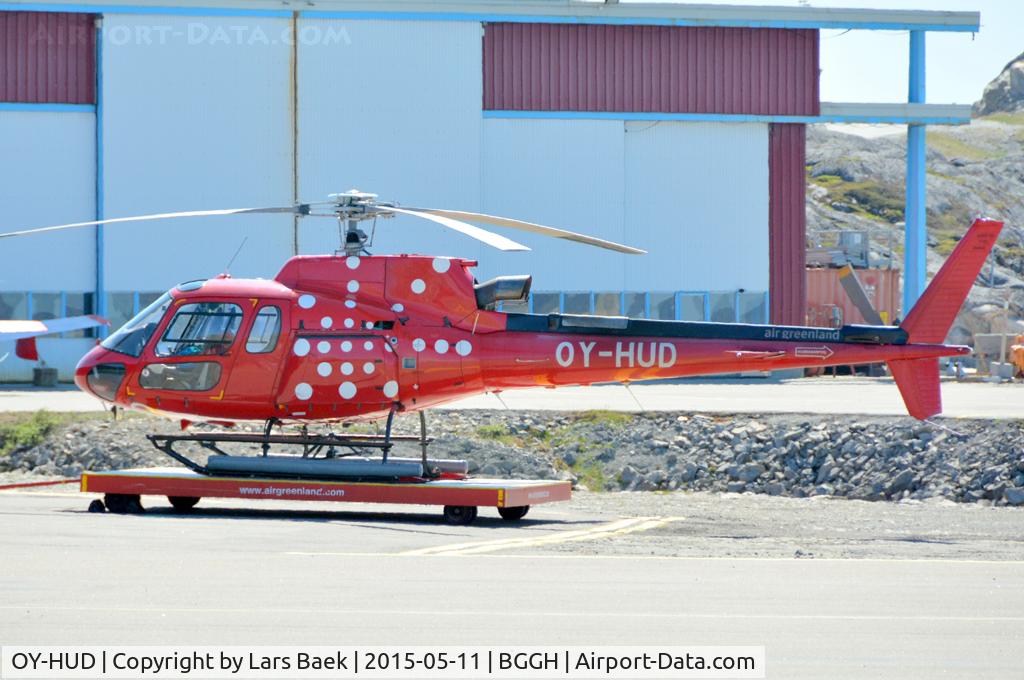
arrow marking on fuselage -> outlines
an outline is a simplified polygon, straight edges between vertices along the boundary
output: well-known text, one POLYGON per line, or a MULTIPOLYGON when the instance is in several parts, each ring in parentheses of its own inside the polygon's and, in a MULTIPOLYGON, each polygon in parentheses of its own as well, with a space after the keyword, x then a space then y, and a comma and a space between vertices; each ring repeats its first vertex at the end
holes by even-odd
POLYGON ((818 358, 823 360, 827 359, 833 355, 834 351, 829 346, 823 346, 819 347, 798 347, 794 349, 794 354, 799 357, 809 357, 818 358))

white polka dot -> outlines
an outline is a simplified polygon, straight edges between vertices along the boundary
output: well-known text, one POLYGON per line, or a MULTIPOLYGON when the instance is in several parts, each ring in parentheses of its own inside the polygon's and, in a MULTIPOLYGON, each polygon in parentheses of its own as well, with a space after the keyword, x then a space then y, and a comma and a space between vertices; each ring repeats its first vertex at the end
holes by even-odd
POLYGON ((446 273, 450 268, 451 263, 449 259, 439 257, 434 259, 432 264, 434 270, 439 273, 446 273))
POLYGON ((300 383, 294 387, 295 396, 300 400, 308 400, 312 396, 313 390, 309 384, 305 383, 300 383))
POLYGON ((470 354, 472 350, 472 346, 470 342, 466 340, 459 340, 455 346, 455 350, 459 355, 464 357, 470 354))
POLYGON ((366 362, 363 366, 363 371, 368 375, 373 373, 375 369, 375 366, 373 362, 366 362))
POLYGON ((359 281, 354 280, 350 280, 347 285, 347 290, 352 293, 354 293, 358 291, 360 287, 359 281))
POLYGON ((305 356, 309 353, 310 349, 310 344, 305 338, 301 338, 296 341, 293 349, 294 353, 298 356, 305 356))
POLYGON ((360 258, 355 256, 351 256, 346 259, 346 266, 350 269, 354 270, 358 268, 360 264, 360 258))
POLYGON ((373 328, 374 327, 374 323, 370 321, 366 321, 364 325, 367 330, 369 330, 373 328))
POLYGON ((330 349, 330 343, 327 341, 320 341, 317 345, 317 349, 319 353, 324 354, 329 353, 330 349))
POLYGON ((345 307, 350 309, 354 309, 356 306, 356 302, 353 300, 346 300, 345 303, 345 307))
POLYGON ((383 392, 386 397, 391 398, 395 397, 398 393, 398 385, 396 381, 389 381, 384 384, 383 388, 383 392))
POLYGON ((342 383, 339 387, 338 391, 340 396, 346 399, 350 399, 355 396, 357 389, 355 384, 347 381, 342 383))
POLYGON ((343 362, 340 367, 341 373, 344 375, 350 375, 353 373, 354 369, 353 365, 349 362, 343 362))
POLYGON ((340 344, 340 348, 342 352, 347 352, 351 351, 352 347, 352 343, 349 341, 344 341, 340 344))
POLYGON ((316 303, 316 299, 313 295, 304 294, 299 297, 298 302, 299 306, 304 309, 309 309, 313 307, 316 303))
POLYGON ((333 320, 331 316, 326 316, 321 319, 320 324, 323 329, 330 329, 333 325, 333 320))
POLYGON ((400 303, 396 303, 391 306, 392 311, 396 312, 400 312, 404 311, 404 305, 400 303))
POLYGON ((426 344, 424 340, 420 338, 415 338, 412 344, 414 350, 418 352, 425 350, 426 344))
POLYGON ((328 377, 332 371, 332 367, 330 363, 326 362, 322 362, 318 364, 317 369, 318 374, 323 377, 328 377))
POLYGON ((353 328, 355 324, 354 320, 350 318, 346 318, 344 321, 344 326, 347 328, 353 328))
POLYGON ((440 339, 435 342, 434 347, 435 351, 440 354, 443 354, 447 352, 449 348, 449 344, 445 339, 440 339))
POLYGON ((364 349, 368 351, 373 349, 373 342, 368 340, 369 341, 364 342, 364 349))
POLYGON ((420 294, 424 292, 426 288, 425 282, 421 279, 414 279, 411 284, 411 288, 412 292, 416 294, 420 294))
POLYGON ((387 352, 393 352, 393 351, 390 345, 386 344, 385 343, 384 347, 387 352))

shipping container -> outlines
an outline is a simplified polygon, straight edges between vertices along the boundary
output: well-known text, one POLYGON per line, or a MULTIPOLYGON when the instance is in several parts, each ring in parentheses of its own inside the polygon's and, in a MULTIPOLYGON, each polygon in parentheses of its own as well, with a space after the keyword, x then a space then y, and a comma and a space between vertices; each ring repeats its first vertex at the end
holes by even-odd
MULTIPOLYGON (((846 293, 841 283, 838 268, 807 268, 807 324, 812 326, 833 327, 845 324, 864 324, 865 320, 846 293)), ((871 302, 886 323, 892 324, 900 318, 901 297, 900 292, 900 269, 856 269, 855 273, 871 302)))

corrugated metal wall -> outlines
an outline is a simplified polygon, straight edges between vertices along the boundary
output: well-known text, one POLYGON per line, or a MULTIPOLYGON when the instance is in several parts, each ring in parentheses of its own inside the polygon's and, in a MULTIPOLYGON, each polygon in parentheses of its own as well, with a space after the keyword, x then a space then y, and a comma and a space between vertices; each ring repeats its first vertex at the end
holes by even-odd
POLYGON ((819 114, 818 30, 688 27, 624 26, 558 24, 493 23, 485 25, 483 58, 484 72, 483 107, 488 110, 529 110, 810 115, 819 114))
POLYGON ((46 12, 0 12, 0 102, 91 104, 95 103, 95 35, 94 14, 46 12))
POLYGON ((806 232, 804 163, 805 155, 805 126, 801 124, 771 124, 769 135, 769 239, 770 317, 773 324, 803 324, 805 320, 806 294, 805 255, 805 236, 806 232))

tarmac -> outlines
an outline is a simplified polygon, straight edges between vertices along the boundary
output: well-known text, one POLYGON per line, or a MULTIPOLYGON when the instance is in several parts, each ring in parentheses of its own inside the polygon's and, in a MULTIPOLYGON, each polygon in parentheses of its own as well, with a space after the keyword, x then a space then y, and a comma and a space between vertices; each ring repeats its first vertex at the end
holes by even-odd
MULTIPOLYGON (((0 493, 0 644, 122 644, 709 645, 765 645, 769 678, 925 678, 1022 677, 1024 669, 1024 510, 944 503, 888 503, 725 494, 583 493, 568 503, 537 506, 521 524, 507 524, 485 507, 472 527, 444 525, 438 508, 204 499, 193 514, 175 515, 162 498, 143 498, 148 510, 142 516, 86 513, 90 496, 67 485, 0 493)), ((885 380, 854 378, 783 381, 717 381, 513 392, 463 402, 454 406, 544 409, 679 409, 719 412, 903 413, 896 389, 885 380)), ((947 416, 1017 418, 1024 412, 1024 388, 1014 385, 947 383, 947 416)), ((0 391, 0 410, 98 411, 99 403, 75 390, 15 390, 0 391)))
MULTIPOLYGON (((486 508, 472 527, 444 525, 436 509, 357 506, 341 511, 306 504, 205 499, 192 515, 174 515, 162 499, 146 499, 151 509, 144 515, 89 514, 86 496, 58 487, 48 491, 0 493, 0 639, 6 644, 129 644, 704 645, 765 645, 769 678, 947 677, 1020 677, 1024 655, 1024 554, 1019 539, 989 560, 983 549, 988 525, 998 534, 1020 523, 1020 511, 994 508, 973 515, 955 542, 965 556, 928 557, 929 536, 903 536, 899 530, 901 510, 896 504, 849 502, 868 515, 851 523, 876 529, 874 557, 835 559, 800 553, 715 555, 724 537, 736 544, 769 539, 771 525, 757 523, 757 503, 779 499, 675 495, 681 501, 667 510, 691 508, 697 515, 623 516, 602 501, 628 494, 593 495, 574 503, 535 507, 520 525, 505 524, 486 508), (717 506, 750 517, 739 535, 730 519, 718 527, 705 516, 717 506)), ((843 539, 834 527, 820 527, 821 539, 863 550, 863 538, 843 539)), ((810 500, 774 506, 806 526, 799 513, 814 509, 810 500)), ((657 494, 634 494, 645 511, 657 494)))
MULTIPOLYGON (((547 389, 540 388, 516 390, 468 398, 439 408, 538 410, 686 411, 712 413, 796 413, 882 415, 905 415, 906 411, 898 390, 890 378, 844 377, 820 377, 782 380, 765 378, 688 380, 668 382, 547 389)), ((942 384, 944 417, 1013 419, 1024 417, 1024 384, 945 380, 942 384)), ((18 385, 0 385, 0 411, 33 411, 42 409, 67 412, 101 411, 101 402, 69 385, 50 390, 18 385)))

